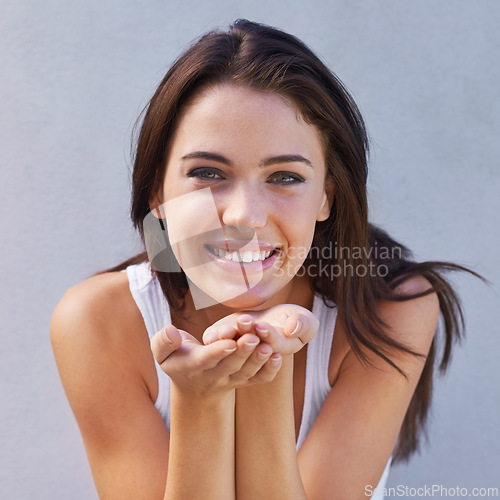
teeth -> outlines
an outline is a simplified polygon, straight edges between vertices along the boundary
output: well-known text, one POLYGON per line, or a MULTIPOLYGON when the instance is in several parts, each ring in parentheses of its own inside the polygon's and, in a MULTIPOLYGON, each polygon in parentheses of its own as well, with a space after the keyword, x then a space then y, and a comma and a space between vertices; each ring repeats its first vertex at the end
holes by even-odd
POLYGON ((210 246, 209 248, 212 253, 220 258, 222 258, 236 262, 242 262, 246 263, 262 261, 268 258, 272 252, 270 251, 247 251, 240 253, 236 251, 229 253, 221 249, 214 247, 210 246))
POLYGON ((253 253, 250 251, 245 251, 242 256, 242 261, 247 263, 252 262, 253 257, 253 253))

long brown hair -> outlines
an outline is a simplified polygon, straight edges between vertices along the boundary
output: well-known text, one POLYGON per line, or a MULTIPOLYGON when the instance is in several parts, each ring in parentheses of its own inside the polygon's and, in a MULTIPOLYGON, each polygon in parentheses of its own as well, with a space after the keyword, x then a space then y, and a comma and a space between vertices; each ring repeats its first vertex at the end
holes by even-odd
MULTIPOLYGON (((442 276, 443 271, 467 269, 451 263, 435 262, 415 263, 408 250, 381 230, 369 224, 366 191, 368 141, 363 119, 354 101, 338 78, 298 39, 277 29, 245 20, 237 20, 227 32, 215 31, 206 34, 177 59, 160 84, 145 111, 137 145, 134 165, 131 216, 134 224, 144 239, 143 220, 150 211, 149 200, 162 181, 169 144, 184 106, 194 93, 209 86, 231 81, 257 90, 277 93, 293 103, 307 122, 317 127, 322 137, 328 176, 335 187, 335 195, 329 219, 317 223, 312 248, 319 249, 333 247, 337 250, 327 257, 311 251, 303 265, 303 272, 328 264, 341 271, 333 280, 331 273, 310 274, 314 290, 325 299, 333 301, 345 323, 346 334, 350 345, 361 361, 366 361, 360 346, 365 346, 405 375, 392 360, 383 346, 392 347, 421 357, 388 335, 375 307, 379 299, 406 300, 435 292, 438 296, 442 315, 444 344, 438 367, 444 372, 449 362, 453 344, 462 337, 463 320, 459 299, 450 285, 442 276), (425 276, 432 286, 420 295, 400 296, 394 292, 397 285, 415 275, 425 276), (378 272, 367 273, 374 265, 378 272)), ((431 399, 436 347, 433 341, 420 379, 404 420, 394 454, 394 461, 406 459, 418 449, 419 439, 424 431, 431 399)), ((165 296, 172 308, 181 310, 188 286, 184 273, 156 272, 165 296)), ((148 260, 144 252, 109 270, 123 269, 128 265, 148 260)))

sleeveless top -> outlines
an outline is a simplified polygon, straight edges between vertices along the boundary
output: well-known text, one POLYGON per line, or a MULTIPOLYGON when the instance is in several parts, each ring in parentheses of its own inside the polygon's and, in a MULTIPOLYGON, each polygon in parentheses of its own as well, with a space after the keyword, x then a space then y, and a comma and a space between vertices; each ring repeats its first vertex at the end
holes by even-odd
MULTIPOLYGON (((337 309, 333 303, 324 303, 322 298, 315 296, 312 311, 319 321, 319 330, 313 339, 308 343, 306 363, 304 398, 303 410, 296 447, 298 451, 312 427, 327 395, 331 388, 329 381, 328 372, 333 336, 337 313, 337 309)), ((150 339, 157 332, 171 322, 169 305, 163 294, 159 281, 152 275, 149 261, 136 265, 129 266, 126 270, 132 296, 143 318, 150 339)), ((167 428, 170 429, 170 379, 155 360, 158 379, 158 396, 154 405, 161 415, 167 428)), ((392 458, 390 458, 377 487, 377 491, 382 491, 385 486, 392 458)), ((383 496, 373 494, 372 499, 382 500, 383 496)))

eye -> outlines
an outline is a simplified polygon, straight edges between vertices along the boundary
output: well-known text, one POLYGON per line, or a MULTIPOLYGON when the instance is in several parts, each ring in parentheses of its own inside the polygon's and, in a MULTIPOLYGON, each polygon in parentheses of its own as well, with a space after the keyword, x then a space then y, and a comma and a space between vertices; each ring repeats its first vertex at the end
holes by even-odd
POLYGON ((209 180, 219 180, 224 179, 220 171, 214 168, 203 167, 201 168, 196 168, 188 172, 188 177, 196 178, 198 179, 211 181, 209 180))
POLYGON ((271 176, 271 182, 277 184, 286 185, 302 183, 305 182, 303 178, 297 174, 289 172, 277 172, 271 176))

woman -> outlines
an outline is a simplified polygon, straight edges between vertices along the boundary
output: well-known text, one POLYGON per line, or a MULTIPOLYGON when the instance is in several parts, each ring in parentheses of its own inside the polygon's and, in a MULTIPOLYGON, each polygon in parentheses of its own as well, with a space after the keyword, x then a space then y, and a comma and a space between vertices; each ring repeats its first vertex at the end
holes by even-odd
POLYGON ((99 494, 103 498, 239 498, 365 498, 384 486, 391 460, 406 459, 416 450, 429 408, 434 362, 434 336, 440 311, 444 319, 444 349, 439 368, 446 369, 453 341, 460 336, 460 308, 456 295, 438 271, 462 268, 446 263, 413 263, 406 249, 367 222, 367 136, 358 109, 338 79, 297 39, 276 29, 242 20, 225 32, 210 32, 185 52, 170 69, 147 107, 138 141, 133 177, 132 219, 146 243, 147 251, 70 289, 58 305, 51 323, 51 338, 64 387, 80 427, 99 494))

